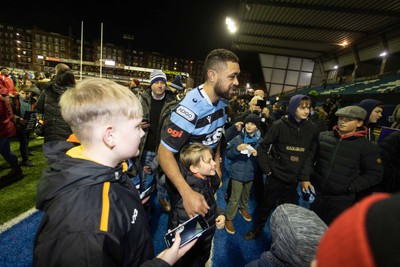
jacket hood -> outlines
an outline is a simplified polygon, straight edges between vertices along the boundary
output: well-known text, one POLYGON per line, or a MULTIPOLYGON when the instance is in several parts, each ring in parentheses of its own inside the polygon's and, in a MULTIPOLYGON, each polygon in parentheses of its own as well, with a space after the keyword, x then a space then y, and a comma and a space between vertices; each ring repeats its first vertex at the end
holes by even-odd
POLYGON ((282 204, 275 209, 271 216, 270 225, 272 241, 270 250, 277 258, 286 263, 285 266, 309 267, 314 256, 320 239, 328 227, 313 211, 294 204, 282 204))
POLYGON ((339 131, 338 127, 337 125, 333 127, 333 131, 341 138, 339 139, 346 139, 354 137, 365 137, 367 135, 368 131, 367 127, 365 126, 358 127, 355 132, 349 133, 350 134, 341 135, 339 131))
POLYGON ((51 85, 51 90, 52 90, 58 94, 60 95, 64 93, 69 87, 70 86, 61 86, 55 83, 53 83, 52 87, 51 85))
POLYGON ((308 96, 299 94, 291 97, 288 106, 288 115, 290 119, 295 120, 296 116, 296 111, 299 106, 301 100, 304 98, 310 99, 308 96))
MULTIPOLYGON (((74 190, 78 188, 96 184, 104 183, 106 181, 111 181, 122 176, 122 167, 114 168, 108 167, 89 160, 85 160, 81 158, 75 158, 67 155, 66 153, 71 149, 76 148, 73 143, 62 141, 54 141, 50 142, 46 142, 43 146, 43 150, 50 167, 42 172, 41 178, 38 183, 37 191, 36 208, 41 209, 46 209, 53 199, 67 191, 74 190)), ((80 151, 79 147, 76 151, 80 151)))
POLYGON ((373 99, 365 99, 360 102, 359 102, 358 106, 364 108, 367 112, 367 114, 365 118, 363 126, 364 125, 368 125, 369 121, 369 118, 374 108, 379 105, 383 105, 383 102, 373 99))

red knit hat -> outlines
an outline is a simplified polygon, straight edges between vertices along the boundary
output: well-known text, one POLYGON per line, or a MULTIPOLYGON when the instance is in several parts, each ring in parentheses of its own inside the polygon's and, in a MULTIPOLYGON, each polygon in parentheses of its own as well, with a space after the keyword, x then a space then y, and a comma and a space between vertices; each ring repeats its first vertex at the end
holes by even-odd
POLYGON ((138 88, 139 84, 140 86, 140 82, 139 79, 135 78, 132 79, 132 80, 138 88))
POLYGON ((400 194, 388 195, 390 194, 379 193, 368 197, 351 207, 336 218, 329 227, 323 236, 318 246, 316 258, 318 267, 367 267, 390 266, 400 266, 400 194))

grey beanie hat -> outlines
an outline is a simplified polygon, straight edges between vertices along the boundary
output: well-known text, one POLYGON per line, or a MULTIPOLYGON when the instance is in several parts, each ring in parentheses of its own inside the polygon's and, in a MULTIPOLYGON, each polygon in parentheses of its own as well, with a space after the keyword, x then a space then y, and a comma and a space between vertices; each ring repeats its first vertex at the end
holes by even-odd
POLYGON ((150 86, 154 83, 158 81, 161 81, 165 83, 167 82, 167 78, 165 73, 162 70, 154 69, 150 75, 150 86))
POLYGON ((305 266, 309 267, 311 262, 315 255, 318 244, 320 239, 328 227, 313 211, 294 204, 282 204, 275 209, 271 216, 270 225, 272 241, 270 252, 283 261, 291 266, 295 266, 300 267, 305 266))

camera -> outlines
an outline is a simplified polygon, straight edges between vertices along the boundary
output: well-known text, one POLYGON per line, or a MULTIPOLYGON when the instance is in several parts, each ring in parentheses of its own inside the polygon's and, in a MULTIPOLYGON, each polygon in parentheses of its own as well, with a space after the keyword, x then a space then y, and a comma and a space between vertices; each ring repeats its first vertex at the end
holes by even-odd
POLYGON ((270 101, 261 100, 257 100, 257 102, 256 106, 260 106, 258 107, 263 108, 270 104, 270 101))

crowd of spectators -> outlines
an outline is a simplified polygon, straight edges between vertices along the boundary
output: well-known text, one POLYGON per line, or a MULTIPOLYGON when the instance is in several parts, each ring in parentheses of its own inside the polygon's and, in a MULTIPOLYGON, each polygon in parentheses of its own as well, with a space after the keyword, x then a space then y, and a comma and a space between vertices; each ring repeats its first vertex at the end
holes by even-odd
MULTIPOLYGON (((337 225, 336 220, 344 220, 342 215, 355 211, 354 205, 379 192, 397 193, 400 188, 399 166, 400 162, 400 131, 395 130, 383 139, 379 139, 380 122, 385 104, 377 99, 365 99, 358 103, 352 103, 340 95, 332 95, 321 104, 315 95, 295 95, 287 102, 270 101, 261 90, 256 90, 253 95, 238 96, 226 95, 226 103, 216 97, 212 107, 215 115, 224 108, 227 112, 227 120, 222 122, 217 117, 203 118, 204 122, 214 120, 225 127, 221 140, 213 144, 213 154, 217 170, 224 169, 229 177, 229 185, 225 196, 228 206, 225 228, 230 235, 236 232, 232 222, 237 210, 246 221, 252 221, 252 216, 247 210, 247 203, 253 189, 258 204, 257 219, 252 230, 245 235, 244 240, 258 239, 266 224, 269 216, 275 209, 281 212, 292 209, 291 205, 279 206, 286 203, 299 205, 298 187, 302 193, 312 192, 316 200, 307 208, 297 212, 308 214, 323 221, 319 228, 325 231, 324 225, 337 225)), ((171 204, 168 195, 172 191, 174 196, 181 195, 181 207, 189 216, 195 213, 207 213, 204 207, 194 205, 195 201, 186 200, 191 192, 182 193, 178 185, 167 176, 175 173, 167 159, 183 147, 171 141, 174 137, 187 134, 181 126, 190 127, 180 120, 195 108, 187 103, 201 97, 193 92, 190 101, 185 97, 193 88, 184 88, 180 75, 168 82, 166 75, 159 69, 150 75, 150 87, 141 86, 139 79, 132 79, 128 87, 138 98, 144 108, 143 120, 140 124, 145 133, 141 143, 140 154, 131 159, 128 173, 134 181, 140 175, 140 191, 156 183, 159 203, 167 214, 176 206, 176 198, 171 204), (182 109, 171 108, 174 117, 165 119, 163 108, 170 101, 182 109), (159 164, 159 151, 161 146, 163 153, 159 164)), ((35 164, 29 161, 29 140, 33 135, 31 130, 25 130, 29 119, 23 114, 31 112, 38 114, 38 118, 44 121, 44 142, 66 140, 72 134, 72 130, 62 117, 59 102, 62 95, 77 84, 73 73, 67 65, 59 64, 54 74, 11 73, 7 67, 2 67, 0 80, 1 108, 0 150, 3 157, 11 167, 11 171, 0 179, 0 188, 23 178, 23 170, 20 166, 31 167, 35 164), (10 138, 15 135, 19 137, 21 162, 10 148, 10 138)), ((280 231, 275 221, 279 213, 273 214, 270 226, 272 232, 280 231)), ((321 262, 327 255, 323 246, 316 255, 321 262)), ((317 242, 323 233, 318 231, 318 236, 314 236, 315 247, 310 253, 318 251, 317 242)), ((209 72, 205 84, 216 86, 209 72)), ((309 263, 315 255, 298 255, 309 263)), ((269 260, 277 256, 268 252, 261 256, 269 260)), ((210 107, 205 104, 205 109, 194 115, 199 116, 210 107)), ((282 241, 273 237, 273 246, 282 241)), ((322 239, 327 243, 332 234, 322 239)), ((285 262, 285 257, 278 258, 288 264, 293 258, 285 262)), ((184 138, 190 139, 190 134, 184 138)), ((202 199, 196 196, 196 201, 202 199)), ((198 91, 204 90, 199 86, 198 91)))

